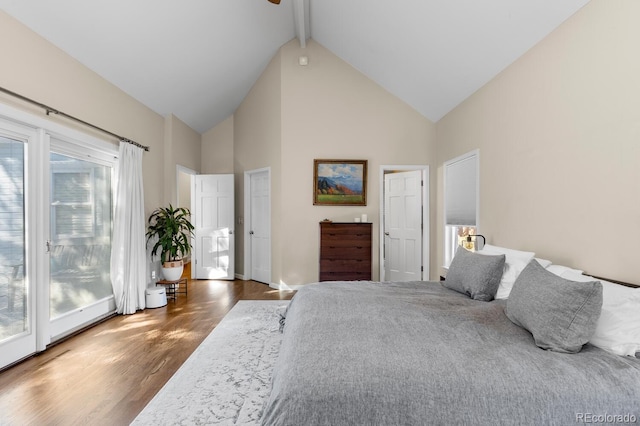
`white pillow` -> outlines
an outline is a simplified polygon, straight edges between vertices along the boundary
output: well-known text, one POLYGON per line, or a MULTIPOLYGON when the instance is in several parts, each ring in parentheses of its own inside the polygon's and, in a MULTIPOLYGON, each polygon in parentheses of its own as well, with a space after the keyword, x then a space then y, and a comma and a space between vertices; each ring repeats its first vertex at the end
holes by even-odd
MULTIPOLYGON (((603 287, 603 303, 600 317, 593 335, 589 342, 594 345, 615 354, 633 356, 640 351, 640 288, 627 287, 604 280, 600 280, 603 287)), ((565 272, 563 278, 575 281, 593 281, 595 278, 579 274, 565 272)))
POLYGON ((582 270, 573 269, 565 266, 557 265, 554 264, 547 267, 547 269, 551 272, 563 278, 572 280, 571 279, 566 277, 565 274, 580 275, 584 274, 582 270))
POLYGON ((504 254, 506 258, 503 275, 496 294, 495 299, 506 299, 508 298, 514 283, 516 279, 527 265, 534 257, 535 253, 516 250, 485 244, 483 248, 477 253, 492 255, 504 254))
POLYGON ((545 269, 549 267, 552 263, 550 260, 538 258, 535 258, 536 261, 545 269))

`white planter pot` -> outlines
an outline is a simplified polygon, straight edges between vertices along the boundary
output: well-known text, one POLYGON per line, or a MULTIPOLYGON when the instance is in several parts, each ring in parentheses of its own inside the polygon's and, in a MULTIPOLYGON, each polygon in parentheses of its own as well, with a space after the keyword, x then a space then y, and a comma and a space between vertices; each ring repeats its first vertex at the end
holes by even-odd
POLYGON ((168 281, 176 281, 180 279, 182 275, 184 267, 183 260, 178 260, 180 261, 164 262, 162 267, 162 271, 164 279, 168 281))

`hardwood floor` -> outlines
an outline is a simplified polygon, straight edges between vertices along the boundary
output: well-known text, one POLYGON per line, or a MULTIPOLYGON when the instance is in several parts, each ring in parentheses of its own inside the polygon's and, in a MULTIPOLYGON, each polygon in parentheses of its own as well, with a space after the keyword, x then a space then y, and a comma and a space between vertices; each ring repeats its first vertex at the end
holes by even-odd
POLYGON ((266 285, 251 281, 217 281, 195 280, 188 283, 188 295, 179 294, 176 301, 169 300, 166 307, 145 310, 134 315, 116 316, 48 349, 44 352, 0 373, 0 425, 128 425, 234 305, 239 300, 275 300, 290 299, 295 292, 273 290, 266 285))

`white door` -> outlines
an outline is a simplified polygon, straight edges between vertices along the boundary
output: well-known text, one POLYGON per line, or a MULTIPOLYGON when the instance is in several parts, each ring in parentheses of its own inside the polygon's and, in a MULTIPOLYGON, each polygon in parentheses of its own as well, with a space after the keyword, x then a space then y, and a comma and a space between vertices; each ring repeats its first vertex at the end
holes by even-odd
POLYGON ((194 226, 195 278, 200 279, 226 279, 233 280, 235 275, 234 258, 234 174, 223 174, 219 175, 194 175, 194 183, 193 198, 194 208, 192 212, 194 226))
POLYGON ((270 232, 270 181, 269 172, 265 170, 255 173, 251 173, 249 178, 250 190, 250 215, 248 227, 249 231, 250 255, 250 265, 251 275, 250 279, 265 283, 270 284, 271 280, 271 268, 270 249, 271 245, 270 232))
POLYGON ((384 174, 384 236, 385 240, 384 249, 384 268, 386 281, 415 281, 422 280, 422 227, 422 174, 420 170, 384 174))

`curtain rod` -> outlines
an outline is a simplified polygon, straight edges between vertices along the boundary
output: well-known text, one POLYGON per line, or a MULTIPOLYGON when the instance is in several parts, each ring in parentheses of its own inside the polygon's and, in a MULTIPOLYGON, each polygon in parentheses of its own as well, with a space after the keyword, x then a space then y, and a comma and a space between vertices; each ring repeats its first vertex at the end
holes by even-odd
POLYGON ((47 105, 34 100, 4 88, 0 86, 0 91, 22 100, 43 108, 46 112, 47 117, 51 114, 58 115, 92 128, 112 136, 124 142, 129 143, 145 150, 145 151, 149 151, 149 147, 138 143, 134 141, 87 122, 58 110, 47 105))

